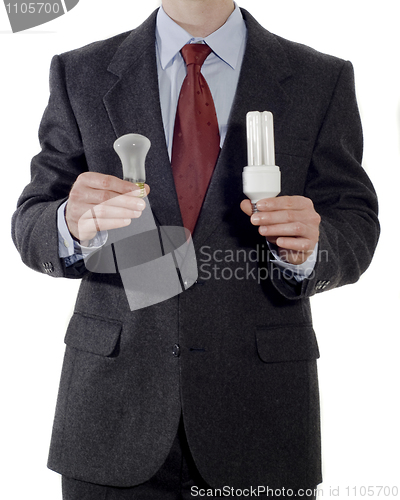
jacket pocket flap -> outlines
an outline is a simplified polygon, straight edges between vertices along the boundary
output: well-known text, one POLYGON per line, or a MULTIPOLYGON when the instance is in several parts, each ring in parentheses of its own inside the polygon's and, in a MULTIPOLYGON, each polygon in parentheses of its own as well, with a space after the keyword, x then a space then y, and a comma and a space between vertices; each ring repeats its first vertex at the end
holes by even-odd
POLYGON ((79 313, 74 313, 69 323, 65 338, 65 342, 68 346, 100 355, 107 356, 111 355, 116 346, 121 333, 122 325, 120 322, 79 313))
POLYGON ((280 362, 289 361, 312 360, 319 358, 319 350, 315 334, 312 326, 306 326, 264 327, 257 327, 256 335, 257 347, 260 358, 265 362, 280 362))

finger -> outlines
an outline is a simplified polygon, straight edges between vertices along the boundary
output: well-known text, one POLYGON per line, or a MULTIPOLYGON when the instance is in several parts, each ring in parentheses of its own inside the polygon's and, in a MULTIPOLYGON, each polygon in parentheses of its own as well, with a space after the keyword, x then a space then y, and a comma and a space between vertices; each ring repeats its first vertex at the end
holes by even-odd
POLYGON ((94 172, 86 172, 78 177, 71 190, 69 197, 74 204, 95 205, 106 202, 121 195, 142 198, 148 195, 150 191, 149 185, 140 185, 122 180, 114 176, 102 174, 94 172))
POLYGON ((110 206, 103 204, 92 207, 89 213, 87 212, 84 214, 85 218, 95 217, 98 219, 127 219, 138 218, 142 214, 142 210, 129 209, 123 206, 110 206))
POLYGON ((108 200, 95 206, 99 207, 103 207, 105 210, 109 207, 120 208, 124 208, 129 210, 138 211, 142 211, 146 208, 146 203, 144 199, 134 196, 129 193, 126 194, 112 197, 108 200))
POLYGON ((303 210, 276 210, 278 211, 266 212, 259 212, 251 216, 251 224, 258 226, 265 226, 277 224, 285 224, 297 222, 301 222, 306 223, 307 217, 308 214, 303 210))
MULTIPOLYGON (((315 247, 312 241, 307 239, 294 238, 284 237, 266 237, 267 241, 272 244, 277 246, 279 253, 283 254, 283 256, 286 256, 285 250, 290 251, 290 255, 292 258, 292 252, 294 254, 298 253, 302 256, 306 255, 306 257, 303 261, 311 255, 315 247)), ((293 259, 282 258, 285 260, 293 261, 293 259)), ((296 258, 296 260, 301 260, 301 256, 300 258, 296 258)))
POLYGON ((302 196, 281 196, 273 198, 268 198, 261 200, 257 201, 257 209, 261 212, 273 211, 282 210, 303 210, 309 208, 313 208, 313 204, 310 199, 302 196))
POLYGON ((78 224, 78 237, 81 241, 86 240, 92 239, 97 232, 110 230, 113 229, 118 229, 130 225, 132 219, 96 219, 98 218, 85 219, 81 218, 78 224))
POLYGON ((305 224, 301 222, 294 222, 294 223, 266 225, 259 226, 259 232, 264 236, 274 236, 278 237, 281 236, 298 237, 313 238, 315 232, 312 228, 305 224))
MULTIPOLYGON (((142 212, 146 206, 146 202, 142 199, 127 194, 110 197, 110 199, 101 203, 80 203, 78 207, 80 213, 84 212, 82 217, 91 218, 90 209, 95 208, 96 210, 96 215, 101 218, 116 218, 120 217, 119 212, 120 210, 122 218, 132 218, 129 212, 142 212)), ((92 196, 91 200, 96 199, 96 196, 92 196)))
POLYGON ((284 237, 280 237, 276 239, 276 245, 281 249, 288 250, 299 253, 308 257, 311 255, 315 247, 315 243, 310 240, 306 238, 296 238, 284 237))
POLYGON ((82 215, 79 220, 83 221, 93 219, 101 220, 112 219, 128 219, 137 218, 141 216, 143 210, 138 210, 130 209, 122 206, 111 206, 104 204, 99 205, 94 205, 87 209, 82 215))
POLYGON ((296 251, 298 250, 289 249, 285 249, 279 248, 278 250, 279 258, 284 261, 292 264, 297 265, 304 263, 310 256, 313 252, 296 251))
POLYGON ((137 196, 141 198, 147 197, 150 192, 150 187, 146 184, 139 183, 141 184, 134 183, 135 187, 136 185, 138 189, 135 188, 134 190, 126 194, 130 195, 137 196))
POLYGON ((133 184, 130 182, 111 175, 94 172, 86 172, 80 175, 79 175, 76 182, 79 186, 102 191, 107 191, 119 194, 125 194, 137 189, 137 185, 133 184))
POLYGON ((241 210, 248 215, 251 216, 252 212, 252 208, 251 203, 249 199, 246 199, 242 201, 240 205, 241 210))

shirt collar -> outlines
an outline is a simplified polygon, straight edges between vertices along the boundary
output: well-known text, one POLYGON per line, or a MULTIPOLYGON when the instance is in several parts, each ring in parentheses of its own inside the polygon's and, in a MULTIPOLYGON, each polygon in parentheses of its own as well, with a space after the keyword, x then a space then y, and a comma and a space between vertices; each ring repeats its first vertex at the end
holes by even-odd
POLYGON ((240 10, 235 2, 235 9, 224 25, 207 37, 203 38, 194 38, 168 16, 161 5, 157 15, 156 34, 156 41, 160 58, 161 68, 165 69, 185 44, 192 42, 205 41, 216 55, 234 69, 238 63, 238 59, 241 46, 246 36, 246 27, 240 10))

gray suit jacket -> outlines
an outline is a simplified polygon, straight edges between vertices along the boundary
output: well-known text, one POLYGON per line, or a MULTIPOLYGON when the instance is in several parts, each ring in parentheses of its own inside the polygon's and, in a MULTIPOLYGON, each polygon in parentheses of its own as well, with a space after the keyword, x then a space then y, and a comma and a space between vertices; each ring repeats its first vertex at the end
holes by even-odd
POLYGON ((203 477, 212 486, 310 487, 321 482, 319 412, 316 360, 319 355, 310 312, 309 297, 318 292, 355 282, 370 263, 378 238, 377 199, 371 183, 361 167, 362 134, 355 96, 351 64, 268 33, 243 9, 248 31, 247 48, 225 140, 194 235, 199 269, 199 281, 182 294, 155 305, 131 312, 118 274, 89 273, 83 265, 67 270, 58 256, 56 213, 79 173, 88 170, 122 176, 121 164, 111 145, 118 136, 132 132, 148 136, 152 144, 146 164, 151 206, 159 225, 182 225, 162 124, 155 57, 155 14, 133 31, 54 58, 51 71, 51 96, 40 127, 41 152, 32 162, 32 180, 21 196, 13 221, 13 238, 24 262, 33 269, 59 277, 81 277, 82 283, 66 337, 66 349, 48 466, 65 475, 92 482, 129 487, 149 479, 163 463, 175 437, 181 412, 193 457, 203 477), (301 195, 311 198, 322 219, 319 246, 320 256, 312 276, 298 286, 283 278, 274 266, 264 240, 238 207, 243 198, 241 174, 246 162, 245 116, 249 110, 271 110, 274 115, 277 163, 282 171, 282 195, 301 195))

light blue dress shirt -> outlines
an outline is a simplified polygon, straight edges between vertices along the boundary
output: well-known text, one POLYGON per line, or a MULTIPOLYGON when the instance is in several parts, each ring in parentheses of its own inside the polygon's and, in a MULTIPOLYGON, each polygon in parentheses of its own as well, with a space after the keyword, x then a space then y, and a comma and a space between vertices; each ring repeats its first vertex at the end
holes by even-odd
MULTIPOLYGON (((173 136, 177 104, 182 84, 187 72, 186 65, 180 52, 183 46, 188 43, 205 43, 210 46, 212 52, 205 61, 201 71, 208 84, 213 97, 219 126, 221 149, 225 140, 229 117, 235 95, 246 45, 247 29, 240 10, 235 3, 235 9, 224 25, 210 35, 204 38, 193 37, 167 15, 161 6, 157 14, 156 29, 156 56, 162 117, 169 157, 171 158, 173 136)), ((65 203, 59 207, 58 217, 59 239, 59 256, 64 259, 67 266, 86 256, 95 249, 103 245, 107 238, 107 232, 100 232, 91 242, 89 247, 83 247, 71 237, 66 224, 64 215, 65 203)), ((279 265, 286 269, 289 277, 294 277, 298 280, 304 279, 310 275, 314 267, 317 247, 313 254, 304 264, 297 266, 280 261, 278 255, 273 251, 279 265)))

